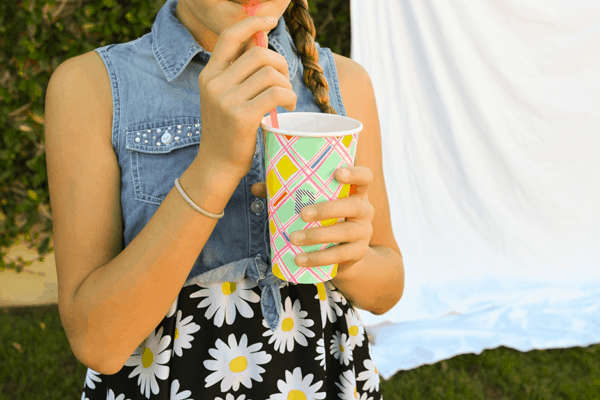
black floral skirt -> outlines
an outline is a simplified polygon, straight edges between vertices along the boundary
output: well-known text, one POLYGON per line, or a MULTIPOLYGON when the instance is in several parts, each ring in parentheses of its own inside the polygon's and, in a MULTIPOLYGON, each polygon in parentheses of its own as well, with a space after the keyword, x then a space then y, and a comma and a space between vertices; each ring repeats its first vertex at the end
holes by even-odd
POLYGON ((371 348, 363 323, 355 309, 331 282, 316 284, 291 284, 280 289, 283 309, 277 330, 271 331, 261 313, 260 302, 260 288, 248 278, 236 284, 227 282, 209 285, 194 285, 183 287, 170 311, 153 332, 137 349, 119 372, 113 375, 104 375, 88 368, 81 400, 135 400, 139 399, 182 400, 202 400, 213 399, 232 400, 343 399, 382 400, 379 375, 371 357, 371 348))

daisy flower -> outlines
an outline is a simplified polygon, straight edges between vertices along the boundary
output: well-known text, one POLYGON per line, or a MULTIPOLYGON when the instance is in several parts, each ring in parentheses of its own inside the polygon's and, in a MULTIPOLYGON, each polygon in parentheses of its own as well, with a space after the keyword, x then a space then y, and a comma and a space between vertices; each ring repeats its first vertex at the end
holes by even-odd
POLYGON ((323 381, 317 381, 311 386, 314 375, 310 374, 303 376, 302 371, 300 367, 296 367, 293 372, 293 373, 287 370, 285 372, 285 380, 277 380, 277 386, 281 393, 274 394, 270 396, 269 400, 307 399, 326 399, 326 392, 317 392, 323 385, 323 381))
POLYGON ((341 392, 338 393, 338 397, 345 400, 350 399, 358 399, 358 393, 355 378, 354 366, 352 370, 344 371, 340 378, 341 384, 335 381, 335 385, 339 387, 341 392))
POLYGON ((273 357, 265 351, 258 352, 262 347, 263 343, 259 342, 248 347, 247 344, 248 339, 246 334, 242 334, 239 346, 236 342, 235 336, 233 333, 228 336, 228 347, 221 339, 217 339, 215 344, 216 348, 209 349, 209 354, 215 359, 209 360, 205 360, 203 364, 208 370, 215 371, 205 378, 206 387, 210 387, 221 380, 220 388, 221 392, 227 392, 233 387, 234 392, 238 390, 241 382, 247 388, 252 388, 252 379, 259 382, 263 381, 261 375, 266 370, 258 364, 267 364, 273 357))
POLYGON ((360 318, 357 312, 353 308, 349 308, 346 316, 346 320, 348 328, 348 333, 350 338, 351 344, 351 348, 354 349, 357 344, 360 348, 363 343, 365 338, 365 334, 364 327, 360 318))
POLYGON ((171 357, 172 352, 167 349, 171 342, 171 338, 168 334, 162 337, 163 327, 161 327, 158 332, 154 331, 148 337, 135 351, 125 364, 125 366, 135 367, 128 377, 131 378, 139 374, 138 383, 140 386, 140 392, 148 398, 150 397, 150 388, 153 394, 159 394, 159 389, 156 377, 162 380, 168 379, 170 368, 162 364, 167 364, 171 357))
POLYGON ((336 331, 333 336, 331 340, 331 345, 330 347, 331 353, 335 358, 340 360, 340 364, 348 366, 349 362, 353 360, 353 357, 350 339, 347 337, 346 333, 342 333, 341 336, 339 331, 336 331))
POLYGON ((292 309, 291 297, 286 297, 285 306, 281 314, 279 324, 276 330, 272 331, 263 317, 263 327, 269 328, 263 334, 263 336, 271 336, 268 343, 275 342, 274 349, 283 354, 287 344, 287 351, 292 352, 294 348, 294 343, 297 342, 303 346, 309 346, 305 336, 311 337, 315 336, 314 332, 307 328, 314 325, 314 320, 305 318, 309 312, 301 310, 300 300, 297 298, 292 309))
POLYGON ((195 339, 191 334, 200 330, 201 326, 193 322, 192 321, 193 317, 194 316, 190 315, 183 320, 181 320, 182 312, 180 309, 177 314, 175 328, 174 340, 173 349, 173 353, 180 357, 182 356, 182 349, 188 349, 192 348, 191 341, 195 339))
MULTIPOLYGON (((258 285, 247 278, 239 282, 227 282, 207 284, 205 288, 191 294, 189 298, 204 297, 208 297, 199 303, 197 307, 199 308, 208 306, 205 316, 208 320, 215 315, 214 322, 215 326, 221 327, 225 318, 228 325, 232 325, 235 320, 236 314, 236 309, 244 318, 251 318, 255 315, 247 301, 257 304, 260 300, 260 296, 251 290, 258 285)), ((199 284, 198 284, 199 287, 205 287, 199 284)))

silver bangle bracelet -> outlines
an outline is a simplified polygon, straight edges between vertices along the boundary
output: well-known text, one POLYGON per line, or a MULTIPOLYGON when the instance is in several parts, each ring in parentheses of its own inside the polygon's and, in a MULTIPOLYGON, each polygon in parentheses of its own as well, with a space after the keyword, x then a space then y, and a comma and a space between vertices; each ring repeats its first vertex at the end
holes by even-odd
POLYGON ((206 211, 202 209, 193 202, 187 195, 183 190, 179 182, 179 178, 175 178, 175 184, 182 196, 192 208, 204 215, 208 217, 219 219, 223 217, 224 215, 224 210, 219 214, 214 214, 206 211))

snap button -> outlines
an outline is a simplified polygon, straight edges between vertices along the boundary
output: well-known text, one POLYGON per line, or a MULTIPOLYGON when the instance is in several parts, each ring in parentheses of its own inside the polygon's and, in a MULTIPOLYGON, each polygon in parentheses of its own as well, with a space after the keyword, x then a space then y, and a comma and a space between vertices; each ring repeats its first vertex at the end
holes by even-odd
POLYGON ((161 142, 164 144, 169 144, 172 139, 172 135, 168 132, 167 132, 163 134, 161 138, 161 142))
POLYGON ((251 203, 251 209, 258 215, 261 213, 264 207, 264 206, 261 200, 257 199, 251 203))

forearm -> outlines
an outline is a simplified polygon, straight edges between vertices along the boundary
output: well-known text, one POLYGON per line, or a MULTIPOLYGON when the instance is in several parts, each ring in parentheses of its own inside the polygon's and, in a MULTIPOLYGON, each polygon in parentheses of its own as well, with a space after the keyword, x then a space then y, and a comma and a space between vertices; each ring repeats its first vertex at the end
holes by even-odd
POLYGON ((369 311, 376 315, 384 314, 392 308, 401 299, 404 289, 404 267, 402 258, 399 254, 385 246, 370 246, 364 258, 358 262, 340 263, 337 274, 331 281, 355 307, 369 311))

